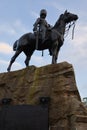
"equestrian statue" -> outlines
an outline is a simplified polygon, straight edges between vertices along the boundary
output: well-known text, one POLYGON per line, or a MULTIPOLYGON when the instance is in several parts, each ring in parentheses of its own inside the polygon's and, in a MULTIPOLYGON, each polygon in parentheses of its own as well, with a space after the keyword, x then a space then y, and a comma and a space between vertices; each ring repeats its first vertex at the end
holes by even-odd
POLYGON ((68 29, 69 31, 70 26, 74 24, 75 26, 75 22, 78 18, 79 17, 75 14, 73 14, 67 11, 67 10, 62 14, 60 15, 58 20, 56 22, 54 26, 52 27, 47 23, 45 19, 47 11, 43 9, 44 10, 41 10, 40 14, 40 18, 37 19, 34 25, 33 31, 35 32, 33 33, 27 33, 22 36, 17 40, 15 42, 13 45, 13 49, 15 52, 14 56, 12 57, 8 67, 7 70, 8 71, 12 70, 11 69, 11 67, 15 60, 21 52, 24 52, 26 56, 25 62, 26 66, 26 68, 29 64, 29 62, 33 53, 35 50, 42 51, 46 49, 48 49, 50 53, 50 54, 52 57, 52 64, 53 64, 57 63, 58 55, 60 49, 64 42, 64 34, 65 34, 67 30, 66 29, 67 25, 69 25, 68 29))

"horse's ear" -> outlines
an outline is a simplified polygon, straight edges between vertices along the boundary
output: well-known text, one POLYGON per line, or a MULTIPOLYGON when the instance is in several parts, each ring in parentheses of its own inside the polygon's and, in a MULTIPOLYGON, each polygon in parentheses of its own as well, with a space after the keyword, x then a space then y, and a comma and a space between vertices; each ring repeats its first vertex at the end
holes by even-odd
POLYGON ((65 10, 64 14, 68 13, 67 12, 67 10, 65 10))

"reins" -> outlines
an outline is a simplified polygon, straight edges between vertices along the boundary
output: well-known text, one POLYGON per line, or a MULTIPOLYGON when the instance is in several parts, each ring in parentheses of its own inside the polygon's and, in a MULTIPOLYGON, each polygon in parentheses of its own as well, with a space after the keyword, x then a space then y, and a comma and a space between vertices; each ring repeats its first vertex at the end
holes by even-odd
POLYGON ((71 23, 66 27, 65 34, 66 34, 65 37, 67 37, 70 29, 73 25, 72 34, 72 39, 74 39, 74 33, 75 25, 76 21, 73 21, 73 23, 71 23))

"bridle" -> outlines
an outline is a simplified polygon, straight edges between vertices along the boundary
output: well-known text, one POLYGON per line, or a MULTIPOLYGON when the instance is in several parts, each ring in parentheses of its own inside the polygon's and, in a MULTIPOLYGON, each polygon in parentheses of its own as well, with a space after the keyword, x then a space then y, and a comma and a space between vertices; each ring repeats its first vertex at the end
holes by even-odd
POLYGON ((76 22, 75 19, 72 23, 71 21, 70 24, 66 27, 65 32, 65 37, 64 35, 65 39, 68 35, 70 29, 73 25, 72 32, 72 40, 74 37, 74 31, 76 22))

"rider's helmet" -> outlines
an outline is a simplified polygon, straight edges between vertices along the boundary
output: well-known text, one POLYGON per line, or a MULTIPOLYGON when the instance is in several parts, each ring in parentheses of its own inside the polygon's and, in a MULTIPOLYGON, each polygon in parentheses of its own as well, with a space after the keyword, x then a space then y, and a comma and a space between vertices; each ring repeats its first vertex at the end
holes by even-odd
POLYGON ((47 15, 47 11, 44 9, 43 8, 40 12, 40 16, 41 18, 45 18, 47 15))

